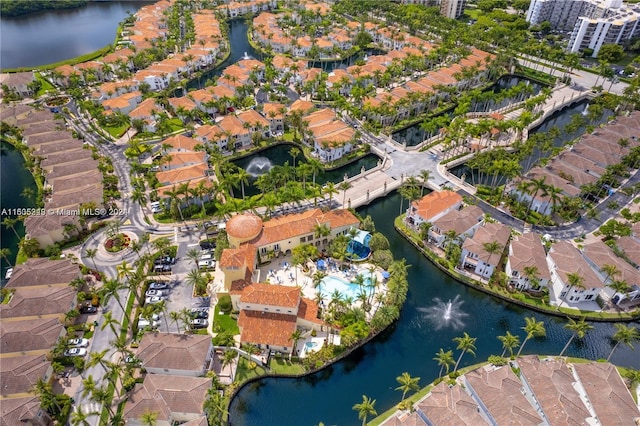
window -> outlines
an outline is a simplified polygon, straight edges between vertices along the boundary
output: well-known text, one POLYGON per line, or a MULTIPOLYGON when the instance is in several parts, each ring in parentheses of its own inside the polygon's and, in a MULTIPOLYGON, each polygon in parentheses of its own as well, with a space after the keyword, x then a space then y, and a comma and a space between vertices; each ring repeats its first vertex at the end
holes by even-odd
POLYGON ((300 243, 304 243, 305 241, 305 237, 301 237, 300 239, 300 243))

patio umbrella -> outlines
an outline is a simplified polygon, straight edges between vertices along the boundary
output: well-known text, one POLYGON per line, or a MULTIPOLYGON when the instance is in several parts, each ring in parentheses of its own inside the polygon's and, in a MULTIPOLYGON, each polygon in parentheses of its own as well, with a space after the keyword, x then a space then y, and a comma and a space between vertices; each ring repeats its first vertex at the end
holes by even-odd
POLYGON ((384 279, 388 279, 390 276, 389 272, 385 271, 381 271, 383 272, 381 274, 384 279))

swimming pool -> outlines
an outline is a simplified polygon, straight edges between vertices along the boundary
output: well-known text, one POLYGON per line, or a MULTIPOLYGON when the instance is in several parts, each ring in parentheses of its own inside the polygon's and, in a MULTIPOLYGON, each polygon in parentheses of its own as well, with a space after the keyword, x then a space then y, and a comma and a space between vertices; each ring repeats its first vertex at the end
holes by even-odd
POLYGON ((323 278, 319 286, 320 292, 325 299, 330 299, 332 294, 337 290, 339 292, 345 297, 351 297, 355 299, 359 291, 359 286, 355 284, 346 281, 338 277, 329 275, 323 278))

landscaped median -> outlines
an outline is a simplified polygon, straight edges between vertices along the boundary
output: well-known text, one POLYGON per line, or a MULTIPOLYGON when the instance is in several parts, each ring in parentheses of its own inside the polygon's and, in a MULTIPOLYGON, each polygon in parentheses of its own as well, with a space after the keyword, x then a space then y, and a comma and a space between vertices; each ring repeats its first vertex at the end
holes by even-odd
POLYGON ((420 251, 424 256, 445 273, 460 282, 473 288, 501 299, 545 314, 576 319, 584 318, 591 321, 604 322, 626 322, 640 319, 640 308, 629 313, 614 313, 585 311, 561 307, 550 306, 544 300, 536 298, 522 292, 510 292, 505 289, 495 285, 487 285, 466 276, 455 270, 445 259, 440 257, 426 246, 415 231, 406 226, 403 214, 395 219, 394 226, 397 231, 420 251))

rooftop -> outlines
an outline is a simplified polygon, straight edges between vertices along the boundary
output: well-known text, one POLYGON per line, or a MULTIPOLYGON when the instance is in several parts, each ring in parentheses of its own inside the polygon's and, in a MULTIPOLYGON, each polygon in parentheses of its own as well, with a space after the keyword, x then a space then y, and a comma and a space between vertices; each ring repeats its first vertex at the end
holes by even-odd
POLYGON ((142 360, 142 366, 145 368, 150 368, 199 371, 203 370, 207 358, 211 347, 211 340, 209 336, 205 335, 193 335, 153 332, 155 333, 145 333, 141 341, 136 355, 138 359, 142 360))

